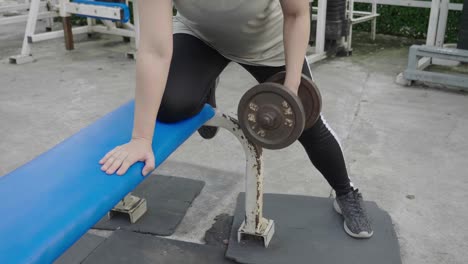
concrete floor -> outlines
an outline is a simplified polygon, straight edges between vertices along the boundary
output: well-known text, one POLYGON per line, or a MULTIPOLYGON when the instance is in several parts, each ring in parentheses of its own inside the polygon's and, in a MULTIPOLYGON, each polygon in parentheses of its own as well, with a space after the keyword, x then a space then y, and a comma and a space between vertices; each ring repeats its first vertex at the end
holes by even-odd
MULTIPOLYGON (((324 99, 324 115, 341 139, 351 177, 364 194, 365 199, 375 201, 391 214, 399 237, 403 262, 408 264, 427 263, 466 263, 468 259, 468 202, 468 97, 466 93, 418 87, 402 87, 394 83, 395 76, 405 68, 409 41, 381 36, 376 42, 369 41, 366 35, 357 35, 353 57, 331 59, 311 66, 324 99)), ((19 24, 0 28, 0 176, 8 173, 132 98, 134 86, 134 61, 126 59, 124 54, 128 47, 117 38, 105 36, 92 40, 83 37, 77 38, 75 51, 64 51, 62 40, 47 41, 32 46, 37 62, 20 66, 8 64, 8 56, 19 53, 24 25, 19 24)), ((222 213, 232 214, 237 194, 243 190, 244 157, 240 146, 229 133, 223 131, 209 143, 194 135, 158 169, 157 173, 187 177, 206 181, 206 186, 172 238, 187 241, 201 242, 205 231, 213 224, 214 217, 222 213)), ((321 176, 308 161, 305 152, 298 143, 278 151, 267 151, 265 155, 266 192, 329 196, 330 188, 321 176)), ((246 72, 232 63, 222 74, 218 92, 219 108, 227 112, 235 112, 240 96, 256 82, 246 72)))

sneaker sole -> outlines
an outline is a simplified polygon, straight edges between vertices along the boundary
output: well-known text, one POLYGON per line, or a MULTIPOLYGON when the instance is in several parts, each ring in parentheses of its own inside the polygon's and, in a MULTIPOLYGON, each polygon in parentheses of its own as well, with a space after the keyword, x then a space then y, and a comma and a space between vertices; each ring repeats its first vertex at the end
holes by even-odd
POLYGON ((203 126, 198 129, 198 132, 202 138, 206 139, 210 139, 214 138, 217 134, 219 130, 219 127, 207 126, 203 126))
MULTIPOLYGON (((347 226, 345 221, 344 220, 343 224, 345 232, 352 237, 357 238, 368 238, 372 237, 373 233, 373 231, 370 233, 364 231, 359 233, 360 234, 353 233, 347 226)), ((334 209, 338 214, 342 215, 342 212, 335 198, 333 205, 334 209)))
MULTIPOLYGON (((219 127, 209 126, 203 126, 198 129, 198 133, 199 133, 201 137, 208 140, 214 138, 217 134, 219 130, 219 127)), ((208 101, 207 103, 216 109, 216 98, 215 94, 216 90, 219 80, 219 78, 217 78, 215 82, 215 86, 213 88, 210 92, 209 96, 208 101)))

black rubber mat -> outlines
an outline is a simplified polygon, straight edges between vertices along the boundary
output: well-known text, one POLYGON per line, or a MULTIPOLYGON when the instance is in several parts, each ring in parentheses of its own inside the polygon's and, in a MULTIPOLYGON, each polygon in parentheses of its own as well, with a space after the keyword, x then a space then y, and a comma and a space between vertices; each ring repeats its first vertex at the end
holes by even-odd
POLYGON ((79 264, 95 250, 101 243, 105 241, 106 238, 91 234, 86 234, 71 247, 58 259, 53 264, 79 264))
POLYGON ((228 244, 229 240, 230 232, 232 225, 233 220, 233 216, 225 214, 221 214, 214 218, 215 222, 210 229, 205 232, 205 240, 206 244, 219 247, 226 248, 228 244))
POLYGON ((94 228, 108 230, 115 230, 120 229, 163 236, 167 236, 172 235, 183 218, 194 200, 199 194, 203 188, 205 183, 200 181, 177 177, 158 175, 152 175, 147 179, 134 190, 133 194, 146 199, 148 210, 135 224, 131 224, 127 216, 117 215, 110 220, 106 217, 96 224, 94 228))
POLYGON ((176 264, 232 264, 235 262, 225 259, 224 253, 224 249, 214 246, 197 244, 167 239, 151 235, 118 230, 116 231, 91 254, 83 263, 86 264, 176 264))
POLYGON ((348 236, 344 231, 342 218, 334 210, 332 205, 333 199, 302 196, 271 194, 266 194, 264 198, 264 216, 275 221, 276 232, 268 248, 264 248, 260 241, 247 240, 237 244, 237 231, 245 216, 244 205, 244 194, 241 194, 238 199, 226 257, 241 263, 256 264, 301 264, 305 263, 324 264, 342 263, 351 264, 401 264, 399 245, 390 216, 373 202, 366 202, 366 207, 373 222, 374 234, 371 239, 355 239, 348 236))

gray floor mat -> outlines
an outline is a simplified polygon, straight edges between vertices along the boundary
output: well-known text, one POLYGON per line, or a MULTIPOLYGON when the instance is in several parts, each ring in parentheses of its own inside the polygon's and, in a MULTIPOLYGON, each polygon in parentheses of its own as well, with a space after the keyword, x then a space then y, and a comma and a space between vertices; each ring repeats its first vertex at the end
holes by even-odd
POLYGON ((53 264, 79 264, 97 248, 101 243, 105 241, 106 238, 91 234, 86 234, 82 237, 59 258, 53 264))
POLYGON ((237 231, 245 216, 244 205, 245 194, 241 194, 238 199, 234 220, 227 252, 227 257, 241 263, 256 264, 301 264, 305 263, 326 264, 342 263, 351 264, 401 264, 399 244, 389 214, 381 209, 373 202, 366 202, 366 207, 373 222, 374 235, 371 239, 359 240, 350 237, 343 231, 343 220, 332 208, 333 199, 315 197, 273 194, 266 194, 264 198, 264 216, 275 220, 276 232, 268 248, 264 248, 259 241, 248 241, 237 243, 237 231))
POLYGON ((168 239, 146 234, 135 233, 121 230, 117 230, 88 257, 83 263, 86 264, 179 264, 232 264, 235 262, 225 259, 223 248, 207 245, 203 245, 173 240, 168 239))
POLYGON ((199 194, 203 188, 205 183, 201 181, 177 177, 158 175, 152 175, 147 179, 134 190, 133 194, 140 197, 144 197, 147 201, 148 210, 138 222, 134 224, 130 224, 128 217, 118 215, 109 220, 107 216, 100 220, 94 227, 95 229, 114 230, 120 229, 163 236, 167 236, 172 235, 183 218, 194 200, 199 194))

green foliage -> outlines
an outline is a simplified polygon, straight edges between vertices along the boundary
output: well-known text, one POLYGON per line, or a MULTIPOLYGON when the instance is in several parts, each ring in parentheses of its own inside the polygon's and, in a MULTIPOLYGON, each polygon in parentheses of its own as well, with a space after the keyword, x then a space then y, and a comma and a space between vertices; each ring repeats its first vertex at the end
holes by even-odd
POLYGON ((86 17, 79 16, 73 15, 71 18, 72 25, 78 26, 82 26, 87 25, 87 21, 86 17))
MULTIPOLYGON (((382 34, 401 36, 418 39, 425 39, 428 27, 430 13, 430 9, 426 8, 402 7, 398 6, 378 5, 377 11, 380 15, 377 19, 377 33, 382 34)), ((456 42, 458 37, 458 31, 460 22, 461 12, 459 11, 450 11, 449 13, 446 32, 446 42, 456 42)), ((371 11, 371 4, 357 3, 355 5, 355 10, 364 11, 371 11)), ((356 25, 355 29, 361 31, 370 31, 370 23, 364 23, 356 25)), ((464 0, 452 0, 451 3, 462 3, 464 0)))

